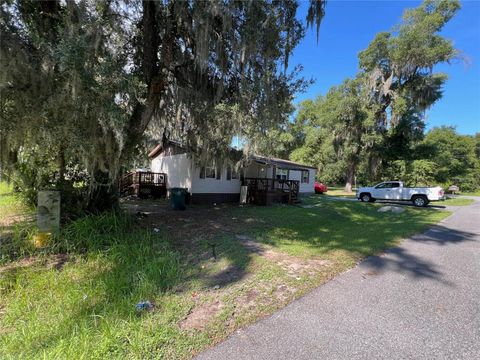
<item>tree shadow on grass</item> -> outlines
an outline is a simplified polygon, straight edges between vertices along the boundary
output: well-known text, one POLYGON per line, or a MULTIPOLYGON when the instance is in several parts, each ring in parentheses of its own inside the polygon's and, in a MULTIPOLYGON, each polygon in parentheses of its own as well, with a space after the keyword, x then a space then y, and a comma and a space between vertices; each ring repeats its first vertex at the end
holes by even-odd
MULTIPOLYGON (((240 281, 247 275, 247 268, 252 259, 253 251, 246 250, 236 239, 229 238, 218 242, 216 264, 222 262, 229 266, 214 272, 201 269, 208 262, 213 262, 210 258, 184 265, 179 252, 167 245, 168 241, 162 235, 149 235, 151 240, 140 241, 133 237, 111 247, 107 251, 99 253, 92 252, 84 255, 77 255, 77 261, 72 256, 72 262, 79 261, 80 274, 67 275, 71 269, 68 263, 55 277, 55 282, 64 282, 53 287, 48 297, 54 302, 45 311, 49 312, 49 316, 55 316, 56 302, 60 304, 68 298, 75 297, 75 305, 62 310, 62 314, 46 331, 30 336, 28 347, 18 350, 30 353, 57 351, 56 347, 63 342, 68 341, 72 333, 79 329, 90 328, 92 340, 100 333, 120 332, 108 347, 113 349, 118 348, 128 352, 124 345, 128 338, 130 331, 137 331, 142 328, 143 318, 148 319, 147 312, 138 312, 135 307, 138 302, 149 300, 154 304, 153 315, 163 321, 163 312, 167 311, 166 317, 177 319, 168 323, 168 330, 158 329, 174 337, 181 337, 182 330, 174 325, 187 315, 188 308, 173 314, 168 312, 172 304, 163 307, 164 296, 181 296, 181 302, 192 301, 189 291, 195 289, 193 282, 200 282, 203 287, 224 286, 240 281), (109 328, 110 324, 120 323, 126 324, 124 329, 109 328), (65 287, 64 283, 69 284, 64 293, 54 287, 65 287), (84 293, 84 297, 78 295, 84 293)), ((25 276, 24 271, 35 271, 35 266, 27 269, 13 268, 9 270, 9 282, 15 283, 15 277, 25 276)), ((109 350, 102 351, 105 341, 95 350, 107 354, 109 350)), ((20 323, 29 327, 34 325, 26 320, 20 323)))
MULTIPOLYGON (((167 292, 178 292, 179 296, 193 289, 192 284, 196 282, 207 288, 214 286, 225 286, 239 282, 249 275, 249 267, 255 256, 262 255, 263 247, 254 245, 254 239, 271 245, 281 251, 285 250, 285 242, 312 250, 311 256, 322 256, 340 250, 363 257, 369 256, 396 244, 397 238, 407 236, 404 227, 408 223, 410 231, 422 231, 433 221, 414 214, 412 209, 404 214, 379 214, 376 208, 368 204, 349 204, 330 201, 327 205, 313 208, 305 208, 281 206, 269 208, 251 208, 237 209, 232 213, 237 219, 230 229, 230 235, 223 233, 214 239, 217 259, 212 260, 213 252, 206 240, 200 248, 201 252, 196 254, 197 246, 193 246, 193 257, 188 262, 176 251, 165 246, 165 240, 161 235, 150 241, 139 241, 134 237, 97 255, 99 260, 105 262, 105 266, 92 268, 82 279, 74 279, 72 286, 81 282, 80 291, 83 283, 98 284, 100 289, 94 300, 77 300, 74 308, 46 333, 39 334, 37 339, 31 342, 30 351, 46 350, 65 340, 81 324, 95 328, 104 321, 121 322, 128 319, 130 328, 120 335, 115 346, 122 347, 123 336, 136 328, 129 322, 141 322, 142 316, 136 314, 135 305, 138 301, 159 299, 167 292), (245 234, 246 242, 234 234, 245 234), (213 264, 211 268, 203 269, 207 264, 213 264)), ((374 256, 367 259, 364 264, 379 270, 390 270, 405 273, 415 278, 425 278, 444 281, 443 275, 436 266, 399 247, 388 251, 389 256, 374 256)), ((415 241, 440 245, 472 240, 473 234, 449 229, 438 224, 422 235, 414 236, 415 241)), ((171 336, 181 336, 181 331, 174 325, 187 313, 178 310, 169 321, 171 336)), ((160 304, 154 311, 163 311, 160 304)))
MULTIPOLYGON (((318 256, 328 255, 337 251, 345 251, 351 254, 357 254, 361 258, 367 258, 383 250, 394 247, 400 239, 411 237, 412 241, 438 245, 454 244, 473 240, 475 234, 468 232, 451 229, 443 225, 431 225, 440 219, 436 210, 420 209, 409 209, 401 214, 379 213, 377 207, 361 203, 349 205, 338 202, 330 202, 328 206, 298 209, 295 215, 288 217, 279 210, 277 215, 269 218, 272 229, 264 234, 257 234, 257 239, 276 247, 283 247, 288 251, 289 247, 311 250, 311 254, 318 256)), ((415 278, 429 278, 444 282, 444 277, 435 264, 424 260, 419 256, 409 253, 400 246, 387 251, 393 255, 389 257, 370 257, 366 262, 376 269, 387 269, 399 272, 404 272, 415 278)))

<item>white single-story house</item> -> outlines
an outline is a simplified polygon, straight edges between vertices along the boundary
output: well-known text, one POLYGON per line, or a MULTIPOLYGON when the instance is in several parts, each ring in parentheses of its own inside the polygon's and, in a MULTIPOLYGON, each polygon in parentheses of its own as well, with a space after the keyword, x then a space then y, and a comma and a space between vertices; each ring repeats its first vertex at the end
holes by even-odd
POLYGON ((192 203, 205 203, 236 202, 240 200, 241 186, 247 186, 252 200, 256 190, 270 195, 264 196, 263 202, 267 204, 273 201, 286 201, 291 202, 297 199, 298 195, 313 193, 316 168, 287 160, 261 156, 250 156, 247 166, 237 171, 233 165, 224 161, 205 166, 199 166, 192 155, 187 153, 181 144, 170 141, 166 146, 158 145, 148 154, 151 159, 151 172, 166 174, 167 188, 181 187, 186 189, 190 194, 192 203))

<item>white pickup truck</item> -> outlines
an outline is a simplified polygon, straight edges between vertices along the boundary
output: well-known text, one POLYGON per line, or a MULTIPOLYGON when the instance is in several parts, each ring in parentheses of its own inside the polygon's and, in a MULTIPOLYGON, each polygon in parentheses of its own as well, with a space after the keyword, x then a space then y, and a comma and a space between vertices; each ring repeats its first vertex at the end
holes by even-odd
POLYGON ((419 187, 411 188, 405 187, 402 181, 386 181, 378 184, 372 187, 362 187, 357 190, 356 197, 363 202, 373 202, 377 200, 406 201, 411 201, 415 206, 420 207, 427 206, 429 202, 433 201, 444 200, 444 190, 440 187, 419 187))

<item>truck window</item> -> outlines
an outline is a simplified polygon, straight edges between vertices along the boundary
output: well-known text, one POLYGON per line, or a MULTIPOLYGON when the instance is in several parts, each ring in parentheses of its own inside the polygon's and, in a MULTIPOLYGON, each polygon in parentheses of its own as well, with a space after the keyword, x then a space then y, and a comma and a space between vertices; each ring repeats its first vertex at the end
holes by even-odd
POLYGON ((391 187, 394 188, 399 188, 400 187, 400 183, 396 182, 392 182, 394 183, 391 183, 391 187))
POLYGON ((374 187, 377 189, 381 189, 386 188, 388 184, 386 183, 381 183, 376 186, 374 187))

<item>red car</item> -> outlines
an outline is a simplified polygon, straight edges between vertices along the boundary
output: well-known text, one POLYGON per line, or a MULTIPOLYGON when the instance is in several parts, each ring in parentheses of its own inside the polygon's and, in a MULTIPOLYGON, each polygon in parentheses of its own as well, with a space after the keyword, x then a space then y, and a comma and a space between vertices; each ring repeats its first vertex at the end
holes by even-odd
POLYGON ((328 191, 328 190, 327 186, 321 183, 317 182, 315 182, 314 185, 314 189, 316 194, 322 194, 328 191))

